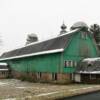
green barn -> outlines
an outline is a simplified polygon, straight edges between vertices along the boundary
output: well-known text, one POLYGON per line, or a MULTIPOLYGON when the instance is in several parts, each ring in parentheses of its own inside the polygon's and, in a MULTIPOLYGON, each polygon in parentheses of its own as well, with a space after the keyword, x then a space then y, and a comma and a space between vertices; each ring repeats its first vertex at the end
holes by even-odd
POLYGON ((30 79, 34 81, 53 82, 68 82, 68 83, 73 81, 74 77, 75 70, 81 60, 85 58, 98 57, 98 49, 96 46, 96 44, 92 35, 88 30, 88 28, 86 24, 82 22, 77 22, 79 23, 75 23, 71 28, 71 30, 72 31, 68 32, 65 31, 66 27, 64 24, 61 27, 62 31, 61 29, 60 35, 56 37, 45 41, 33 43, 30 44, 21 48, 16 49, 8 52, 3 53, 0 59, 1 62, 6 62, 9 66, 10 67, 12 76, 16 78, 26 79, 30 79))

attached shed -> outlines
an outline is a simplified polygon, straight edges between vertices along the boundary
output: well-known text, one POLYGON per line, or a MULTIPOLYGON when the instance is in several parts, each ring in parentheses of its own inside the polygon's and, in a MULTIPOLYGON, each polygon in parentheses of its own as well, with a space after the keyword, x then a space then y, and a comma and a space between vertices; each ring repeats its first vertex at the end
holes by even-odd
POLYGON ((0 79, 7 78, 8 78, 9 74, 9 70, 8 65, 7 63, 0 63, 0 79))
POLYGON ((89 58, 83 59, 79 66, 78 65, 76 69, 75 80, 77 82, 90 83, 100 83, 100 58, 98 57, 96 58, 89 58), (77 77, 79 77, 79 80, 77 80, 77 77))
POLYGON ((63 32, 63 34, 51 39, 45 41, 34 43, 32 43, 24 47, 20 48, 7 52, 3 53, 0 59, 1 62, 7 62, 10 66, 12 70, 12 74, 13 76, 18 78, 27 77, 32 79, 33 80, 38 81, 43 80, 41 81, 46 81, 53 82, 51 81, 62 82, 70 82, 73 80, 73 76, 76 69, 76 67, 81 60, 87 57, 97 57, 98 55, 98 50, 96 46, 95 42, 90 32, 81 27, 79 28, 78 26, 78 28, 71 30, 71 31, 64 34, 63 32))

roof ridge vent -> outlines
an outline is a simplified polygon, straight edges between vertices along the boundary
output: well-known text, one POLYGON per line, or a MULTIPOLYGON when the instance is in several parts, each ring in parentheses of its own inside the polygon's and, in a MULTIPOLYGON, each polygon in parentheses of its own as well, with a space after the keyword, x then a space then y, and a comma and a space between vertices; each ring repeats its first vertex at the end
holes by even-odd
POLYGON ((66 29, 67 27, 63 21, 63 23, 61 27, 60 35, 67 33, 66 29))

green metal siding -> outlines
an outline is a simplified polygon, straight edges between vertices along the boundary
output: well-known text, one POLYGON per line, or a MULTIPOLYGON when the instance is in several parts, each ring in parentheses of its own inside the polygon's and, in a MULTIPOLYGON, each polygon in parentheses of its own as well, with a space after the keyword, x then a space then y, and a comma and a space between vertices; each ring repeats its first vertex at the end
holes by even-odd
POLYGON ((75 70, 75 68, 71 67, 67 67, 69 68, 64 68, 63 73, 73 73, 75 70))
POLYGON ((60 53, 57 53, 53 54, 49 54, 37 56, 30 57, 26 58, 22 58, 8 61, 9 65, 13 68, 11 69, 22 72, 59 72, 60 64, 60 53))
POLYGON ((73 38, 71 39, 68 46, 65 50, 63 54, 64 58, 62 61, 63 61, 62 66, 63 66, 63 70, 61 71, 66 72, 70 73, 69 72, 71 73, 75 71, 75 67, 71 67, 69 66, 65 68, 64 67, 64 61, 69 60, 78 62, 83 59, 89 57, 97 57, 98 56, 96 46, 94 43, 94 42, 91 36, 87 34, 86 38, 82 38, 82 36, 80 36, 84 33, 80 32, 77 32, 79 33, 74 34, 73 38))

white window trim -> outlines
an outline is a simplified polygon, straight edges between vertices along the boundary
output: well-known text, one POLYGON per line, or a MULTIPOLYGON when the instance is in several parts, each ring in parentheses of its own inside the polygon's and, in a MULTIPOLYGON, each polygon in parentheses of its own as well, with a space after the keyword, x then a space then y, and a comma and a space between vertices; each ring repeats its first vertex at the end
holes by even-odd
POLYGON ((68 67, 74 67, 74 61, 72 60, 65 60, 64 62, 64 66, 65 68, 68 67))

